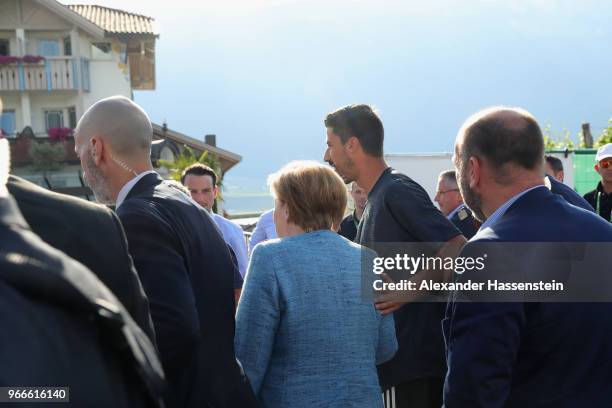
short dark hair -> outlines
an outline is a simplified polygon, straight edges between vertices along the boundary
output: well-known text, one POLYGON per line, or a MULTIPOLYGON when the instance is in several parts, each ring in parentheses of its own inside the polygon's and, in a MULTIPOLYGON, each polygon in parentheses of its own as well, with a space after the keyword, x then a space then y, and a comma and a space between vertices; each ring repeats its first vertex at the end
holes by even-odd
POLYGON ((217 176, 213 169, 203 164, 199 163, 196 163, 189 166, 182 172, 181 179, 181 183, 184 184, 186 176, 191 175, 200 176, 204 176, 208 175, 212 178, 213 186, 217 186, 217 176))
POLYGON ((384 129, 380 118, 371 106, 364 104, 353 104, 341 108, 327 115, 324 121, 325 126, 332 129, 333 133, 340 137, 343 144, 351 137, 356 137, 359 141, 364 151, 368 154, 375 157, 383 157, 383 151, 384 129))
POLYGON ((545 158, 546 162, 550 165, 554 172, 556 173, 560 172, 564 170, 562 161, 558 158, 554 156, 550 155, 546 155, 545 158))
POLYGON ((455 185, 457 185, 456 173, 455 170, 446 170, 446 171, 441 172, 439 177, 455 185))
POLYGON ((497 181, 503 184, 509 182, 504 166, 511 163, 532 171, 543 165, 544 147, 543 135, 537 121, 528 112, 518 108, 493 108, 477 114, 474 120, 465 128, 462 152, 464 163, 472 156, 476 156, 486 159, 489 165, 493 167, 498 173, 497 181))

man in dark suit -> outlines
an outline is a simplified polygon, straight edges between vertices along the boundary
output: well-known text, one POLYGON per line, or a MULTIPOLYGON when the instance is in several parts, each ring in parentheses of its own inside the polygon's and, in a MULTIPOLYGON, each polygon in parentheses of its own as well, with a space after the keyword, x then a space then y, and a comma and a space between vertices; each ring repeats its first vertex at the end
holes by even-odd
POLYGON ((0 382, 1 386, 28 387, 54 386, 69 387, 69 401, 74 406, 99 407, 123 406, 138 407, 162 407, 163 373, 154 346, 112 293, 84 266, 48 245, 32 232, 5 188, 8 151, 6 140, 0 140, 0 382))
POLYGON ((9 191, 16 201, 22 214, 33 231, 47 243, 88 267, 114 294, 122 303, 136 322, 154 342, 155 338, 146 297, 128 251, 126 238, 118 217, 108 208, 73 197, 49 191, 18 177, 10 176, 7 185, 9 191))
POLYGON ((462 197, 458 187, 455 172, 454 170, 448 170, 441 173, 438 178, 437 189, 434 199, 438 204, 442 213, 458 228, 468 240, 478 231, 479 224, 474 218, 470 210, 464 205, 462 197))
MULTIPOLYGON (((448 304, 443 326, 447 348, 448 369, 444 390, 445 407, 558 407, 607 406, 612 399, 610 376, 612 366, 612 303, 562 303, 547 301, 544 294, 538 301, 525 302, 525 297, 534 295, 516 292, 502 295, 493 293, 494 302, 469 301, 456 291, 448 304)), ((511 279, 532 279, 549 274, 564 282, 564 272, 574 267, 566 256, 584 243, 612 243, 612 227, 591 212, 569 204, 561 197, 550 192, 543 184, 543 137, 537 122, 529 113, 520 109, 499 107, 480 112, 466 121, 459 133, 455 147, 455 162, 460 188, 465 201, 477 218, 484 222, 478 233, 466 244, 460 256, 482 255, 481 248, 497 248, 495 256, 490 256, 484 265, 496 258, 494 266, 508 273, 505 277, 511 279), (530 265, 547 265, 548 261, 555 267, 550 270, 541 270, 530 265), (551 247, 563 256, 547 257, 551 247), (517 243, 524 243, 517 252, 517 243), (549 243, 562 242, 559 246, 549 243)), ((599 275, 604 286, 609 268, 605 263, 598 267, 572 272, 579 275, 580 285, 591 275, 599 275)), ((496 279, 498 270, 487 266, 482 270, 458 275, 458 281, 473 279, 496 279)))
POLYGON ((125 229, 131 254, 149 301, 161 359, 169 386, 166 401, 169 407, 250 407, 257 404, 249 384, 243 375, 234 355, 234 309, 233 286, 234 264, 227 246, 207 212, 182 192, 164 182, 153 170, 150 158, 152 127, 147 114, 137 105, 125 97, 111 97, 97 102, 84 115, 78 124, 75 136, 75 150, 81 161, 85 178, 99 200, 116 204, 117 212, 125 229))

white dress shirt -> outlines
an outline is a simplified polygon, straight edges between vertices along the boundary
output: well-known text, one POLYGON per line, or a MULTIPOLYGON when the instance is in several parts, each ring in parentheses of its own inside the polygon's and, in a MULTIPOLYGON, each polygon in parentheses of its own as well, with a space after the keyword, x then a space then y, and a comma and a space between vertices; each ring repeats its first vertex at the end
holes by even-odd
POLYGON ((157 173, 151 170, 150 171, 146 171, 139 174, 126 183, 121 189, 118 194, 117 199, 115 205, 115 209, 119 208, 119 207, 124 201, 131 190, 137 183, 141 179, 145 176, 152 173, 157 173))
POLYGON ((274 221, 274 210, 272 209, 262 214, 259 219, 250 239, 249 246, 251 252, 257 243, 265 241, 269 239, 273 239, 277 237, 274 221))
POLYGON ((456 213, 457 213, 465 206, 463 205, 465 204, 461 203, 453 210, 448 214, 447 219, 452 220, 452 219, 456 213))
POLYGON ((247 247, 243 229, 236 223, 223 217, 215 213, 211 213, 212 217, 219 228, 223 236, 225 242, 231 247, 235 254, 237 259, 239 271, 243 279, 248 265, 247 247))

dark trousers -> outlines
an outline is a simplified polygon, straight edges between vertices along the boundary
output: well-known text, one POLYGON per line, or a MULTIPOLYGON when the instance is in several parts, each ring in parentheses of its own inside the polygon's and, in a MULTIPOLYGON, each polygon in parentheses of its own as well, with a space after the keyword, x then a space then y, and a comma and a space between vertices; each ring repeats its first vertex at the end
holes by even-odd
POLYGON ((420 379, 400 384, 389 389, 383 393, 384 404, 385 408, 440 408, 442 405, 443 379, 435 378, 437 379, 420 379))

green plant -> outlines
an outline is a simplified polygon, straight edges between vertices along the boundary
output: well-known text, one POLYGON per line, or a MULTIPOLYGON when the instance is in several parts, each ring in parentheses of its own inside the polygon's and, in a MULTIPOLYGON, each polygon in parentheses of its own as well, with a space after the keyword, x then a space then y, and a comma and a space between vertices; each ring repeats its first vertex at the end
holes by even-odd
POLYGON ((612 143, 612 117, 608 122, 608 126, 603 130, 600 136, 596 141, 594 145, 597 148, 609 143, 612 143))
POLYGON ((576 141, 572 138, 571 134, 568 129, 563 129, 560 135, 555 135, 550 124, 547 124, 543 130, 545 150, 553 150, 574 149, 577 145, 576 141))
POLYGON ((32 166, 34 170, 43 172, 59 170, 63 167, 63 161, 65 158, 65 150, 63 144, 59 143, 39 142, 35 142, 30 146, 29 154, 33 162, 32 166))

